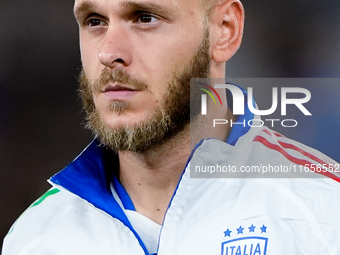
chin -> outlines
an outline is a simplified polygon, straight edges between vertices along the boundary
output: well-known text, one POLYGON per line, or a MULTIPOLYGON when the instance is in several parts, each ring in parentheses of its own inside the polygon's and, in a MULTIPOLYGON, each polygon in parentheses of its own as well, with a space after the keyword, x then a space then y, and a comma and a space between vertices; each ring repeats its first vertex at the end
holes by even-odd
POLYGON ((128 127, 133 127, 137 126, 148 118, 142 118, 140 115, 136 114, 125 113, 119 114, 112 113, 111 116, 105 117, 107 118, 103 118, 103 122, 111 128, 114 129, 116 129, 128 127))

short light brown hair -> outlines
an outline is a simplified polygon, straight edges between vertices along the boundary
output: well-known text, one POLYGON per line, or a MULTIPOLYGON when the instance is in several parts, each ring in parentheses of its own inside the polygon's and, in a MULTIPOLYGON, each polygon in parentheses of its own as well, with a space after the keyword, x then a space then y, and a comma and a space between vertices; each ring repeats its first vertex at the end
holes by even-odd
POLYGON ((206 22, 209 19, 211 12, 213 8, 217 2, 217 0, 198 0, 200 1, 204 11, 206 22))
POLYGON ((216 0, 200 0, 200 1, 202 4, 205 10, 206 9, 209 13, 210 11, 216 2, 216 0))

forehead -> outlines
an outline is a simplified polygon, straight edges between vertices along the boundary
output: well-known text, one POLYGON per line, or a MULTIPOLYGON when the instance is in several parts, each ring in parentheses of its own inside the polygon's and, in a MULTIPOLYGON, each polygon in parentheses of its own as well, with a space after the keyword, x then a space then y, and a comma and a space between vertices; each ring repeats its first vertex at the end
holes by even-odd
POLYGON ((158 10, 167 9, 173 12, 183 12, 187 11, 194 12, 199 11, 200 7, 202 7, 201 0, 75 0, 74 10, 76 17, 77 14, 98 8, 103 8, 108 11, 113 11, 117 10, 118 11, 122 9, 133 9, 144 8, 158 10))

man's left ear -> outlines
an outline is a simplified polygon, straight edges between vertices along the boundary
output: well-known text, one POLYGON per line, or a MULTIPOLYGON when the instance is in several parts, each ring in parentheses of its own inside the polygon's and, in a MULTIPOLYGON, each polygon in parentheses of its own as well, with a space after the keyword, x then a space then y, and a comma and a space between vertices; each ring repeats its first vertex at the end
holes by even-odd
POLYGON ((224 62, 230 59, 238 49, 240 46, 242 39, 244 23, 244 10, 242 4, 237 0, 223 0, 223 3, 215 6, 212 11, 210 19, 211 23, 211 48, 212 58, 215 62, 220 63, 224 62))

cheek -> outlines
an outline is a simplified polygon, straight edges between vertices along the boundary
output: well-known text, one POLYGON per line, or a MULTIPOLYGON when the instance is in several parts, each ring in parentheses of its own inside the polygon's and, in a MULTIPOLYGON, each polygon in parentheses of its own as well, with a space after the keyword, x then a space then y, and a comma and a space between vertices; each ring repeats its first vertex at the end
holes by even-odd
MULTIPOLYGON (((146 62, 144 66, 149 66, 149 73, 153 74, 149 77, 153 79, 157 78, 157 84, 166 84, 170 81, 175 70, 179 70, 183 68, 192 58, 195 54, 201 43, 201 37, 197 36, 190 37, 183 35, 180 40, 173 38, 167 40, 160 46, 159 44, 152 47, 149 47, 153 49, 149 54, 151 61, 146 62)), ((163 89, 167 89, 167 87, 163 89)))
POLYGON ((80 45, 80 49, 82 65, 85 72, 88 78, 91 80, 97 79, 99 77, 98 74, 100 74, 101 70, 100 64, 98 60, 97 54, 98 50, 96 46, 89 43, 85 43, 85 39, 81 38, 80 45))

